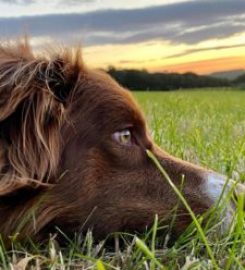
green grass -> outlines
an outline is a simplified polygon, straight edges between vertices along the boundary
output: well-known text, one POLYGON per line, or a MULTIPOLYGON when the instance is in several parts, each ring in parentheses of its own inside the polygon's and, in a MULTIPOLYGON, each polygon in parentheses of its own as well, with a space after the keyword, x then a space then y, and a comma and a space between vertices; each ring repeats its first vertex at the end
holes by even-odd
POLYGON ((181 158, 201 165, 210 168, 234 178, 240 178, 245 179, 245 91, 204 91, 200 91, 158 92, 151 93, 147 92, 136 93, 136 97, 143 108, 155 142, 170 153, 181 158))
MULTIPOLYGON (((221 237, 215 234, 215 224, 211 220, 209 228, 202 227, 202 218, 193 215, 193 222, 171 247, 167 246, 168 234, 164 234, 164 239, 158 239, 156 235, 159 228, 157 215, 153 226, 149 231, 142 235, 137 236, 124 234, 115 236, 115 248, 107 248, 104 242, 100 243, 94 243, 92 235, 89 231, 81 244, 78 239, 67 240, 67 248, 60 248, 54 240, 50 240, 49 244, 42 246, 35 244, 24 247, 14 243, 12 250, 8 251, 0 243, 0 268, 5 269, 42 269, 96 269, 100 270, 111 269, 135 270, 140 269, 167 269, 171 270, 178 269, 186 270, 191 269, 245 269, 245 252, 244 197, 238 197, 237 209, 233 224, 227 233, 221 237)), ((174 155, 217 171, 242 182, 245 181, 245 92, 232 90, 227 91, 197 90, 199 91, 159 92, 137 92, 135 95, 145 113, 154 140, 164 149, 174 155)), ((153 161, 164 176, 163 181, 167 178, 164 170, 149 152, 149 154, 153 161)), ((173 186, 177 195, 179 191, 173 186)), ((171 179, 167 179, 171 186, 171 179)), ((179 193, 180 200, 184 200, 179 193)))

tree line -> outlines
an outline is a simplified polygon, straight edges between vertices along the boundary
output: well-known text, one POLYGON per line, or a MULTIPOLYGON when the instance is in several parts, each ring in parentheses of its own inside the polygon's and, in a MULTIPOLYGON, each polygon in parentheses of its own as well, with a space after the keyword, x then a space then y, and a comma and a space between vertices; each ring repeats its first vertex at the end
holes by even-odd
POLYGON ((146 70, 126 69, 117 69, 113 67, 109 67, 107 70, 107 73, 112 76, 115 80, 125 87, 134 91, 141 90, 145 90, 152 91, 156 90, 167 91, 177 89, 195 88, 214 87, 230 87, 236 85, 245 85, 245 74, 240 76, 236 79, 232 81, 227 79, 221 78, 216 78, 211 76, 203 75, 198 75, 192 72, 188 72, 183 74, 177 73, 164 73, 158 72, 154 73, 150 73, 146 70))
POLYGON ((245 74, 243 74, 239 76, 235 79, 234 79, 232 83, 237 86, 240 87, 245 88, 245 74))

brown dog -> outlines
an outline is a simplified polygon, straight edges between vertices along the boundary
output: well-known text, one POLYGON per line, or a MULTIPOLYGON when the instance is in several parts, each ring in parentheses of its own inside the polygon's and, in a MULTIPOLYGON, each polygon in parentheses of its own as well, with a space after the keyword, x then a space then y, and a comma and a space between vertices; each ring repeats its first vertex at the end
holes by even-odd
MULTIPOLYGON (((78 52, 67 51, 48 59, 35 57, 27 45, 0 48, 0 54, 0 232, 5 239, 18 233, 22 239, 28 236, 38 236, 54 231, 55 226, 67 234, 79 232, 92 227, 95 236, 102 237, 111 232, 120 231, 139 231, 151 224, 155 214, 167 220, 178 199, 172 189, 164 179, 146 153, 146 149, 152 150, 175 184, 180 187, 184 176, 183 194, 196 213, 202 213, 213 205, 220 195, 225 181, 223 177, 212 172, 175 158, 158 148, 152 141, 148 134, 144 118, 138 106, 129 92, 120 86, 108 76, 101 72, 91 70, 85 67, 78 52)), ((176 221, 177 231, 181 231, 191 220, 184 207, 180 206, 179 217, 176 221)))

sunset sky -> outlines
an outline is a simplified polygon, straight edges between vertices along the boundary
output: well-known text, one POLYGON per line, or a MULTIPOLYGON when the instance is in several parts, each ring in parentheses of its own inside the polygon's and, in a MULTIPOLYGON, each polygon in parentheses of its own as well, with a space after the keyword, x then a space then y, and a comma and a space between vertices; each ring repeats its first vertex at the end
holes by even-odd
POLYGON ((219 71, 239 69, 245 69, 245 0, 195 0, 191 1, 171 0, 59 0, 48 1, 44 0, 0 0, 0 36, 2 41, 13 40, 27 34, 31 37, 31 43, 36 51, 40 51, 50 45, 55 44, 70 46, 82 45, 84 58, 90 66, 101 68, 112 66, 119 68, 135 68, 140 69, 144 68, 150 71, 173 71, 182 72, 191 71, 203 74, 219 71))

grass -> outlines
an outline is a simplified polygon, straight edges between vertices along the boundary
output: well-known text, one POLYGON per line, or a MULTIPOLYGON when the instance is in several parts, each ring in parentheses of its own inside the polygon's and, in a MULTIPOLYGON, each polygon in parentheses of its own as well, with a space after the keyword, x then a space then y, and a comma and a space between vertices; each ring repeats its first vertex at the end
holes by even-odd
POLYGON ((240 178, 245 179, 245 159, 243 158, 245 154, 245 91, 237 91, 233 90, 229 91, 204 91, 157 92, 151 93, 146 92, 136 93, 136 97, 143 108, 155 142, 170 153, 181 158, 215 170, 235 179, 240 178))
MULTIPOLYGON (((169 236, 167 232, 162 239, 157 238, 157 231, 161 229, 158 224, 158 219, 156 215, 153 227, 143 234, 136 236, 128 234, 115 235, 115 248, 108 248, 105 242, 97 243, 93 241, 92 233, 88 232, 82 243, 79 238, 67 239, 67 248, 61 248, 52 238, 47 245, 30 244, 25 247, 13 242, 12 250, 6 250, 2 242, 0 246, 0 269, 96 269, 100 270, 111 269, 135 270, 140 269, 167 269, 171 270, 178 269, 186 270, 191 269, 245 269, 245 252, 244 197, 240 196, 238 200, 236 214, 232 225, 227 233, 221 237, 214 233, 216 225, 211 219, 209 227, 202 226, 202 217, 197 217, 192 213, 193 222, 170 248, 168 244, 169 236)), ((199 91, 159 92, 137 92, 135 95, 144 111, 155 141, 168 152, 183 159, 211 168, 232 178, 239 181, 245 180, 245 92, 232 90, 228 91, 197 90, 199 91)), ((152 160, 165 177, 171 186, 171 181, 155 158, 149 153, 152 160)), ((173 187, 175 191, 184 204, 186 203, 180 192, 173 187)))

